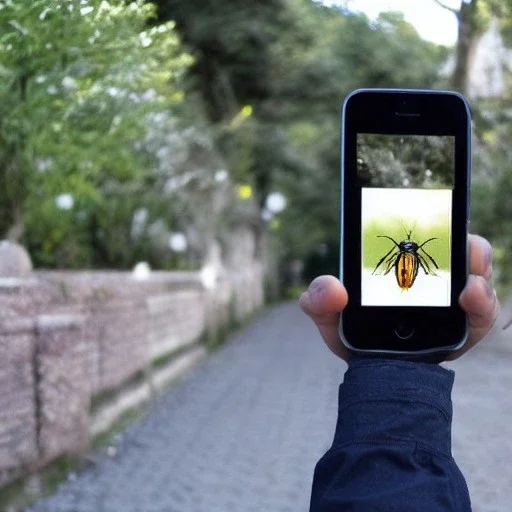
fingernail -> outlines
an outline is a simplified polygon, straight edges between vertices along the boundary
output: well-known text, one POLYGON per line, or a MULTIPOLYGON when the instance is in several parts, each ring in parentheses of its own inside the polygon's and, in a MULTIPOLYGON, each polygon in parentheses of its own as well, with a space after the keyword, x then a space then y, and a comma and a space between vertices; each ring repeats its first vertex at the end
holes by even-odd
POLYGON ((308 291, 311 300, 316 301, 320 299, 323 293, 323 287, 322 283, 318 280, 314 280, 311 284, 308 291))

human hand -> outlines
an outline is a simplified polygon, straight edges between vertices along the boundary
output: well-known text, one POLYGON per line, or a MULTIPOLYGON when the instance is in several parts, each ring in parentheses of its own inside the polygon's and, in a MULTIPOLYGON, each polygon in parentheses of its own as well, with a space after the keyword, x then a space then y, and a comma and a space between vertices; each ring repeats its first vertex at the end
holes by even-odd
MULTIPOLYGON (((446 360, 452 360, 456 359, 472 348, 489 332, 499 313, 500 307, 493 285, 492 247, 487 240, 477 235, 469 235, 470 273, 467 283, 459 298, 459 303, 468 316, 469 329, 468 340, 461 349, 449 355, 446 360)), ((324 275, 316 278, 302 295, 299 302, 302 309, 315 323, 324 341, 332 352, 345 360, 349 358, 350 352, 341 342, 338 331, 340 314, 348 302, 348 295, 346 290, 339 280, 333 276, 324 275)))

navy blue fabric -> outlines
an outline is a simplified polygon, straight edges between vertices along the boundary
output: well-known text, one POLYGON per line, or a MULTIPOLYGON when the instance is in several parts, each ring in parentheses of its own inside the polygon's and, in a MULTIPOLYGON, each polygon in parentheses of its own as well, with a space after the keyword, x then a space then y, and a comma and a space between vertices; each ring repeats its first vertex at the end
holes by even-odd
POLYGON ((339 413, 333 445, 316 466, 313 483, 310 512, 471 512, 468 489, 463 476, 451 455, 451 434, 452 412, 451 393, 455 373, 435 364, 390 360, 355 359, 351 361, 339 391, 339 413))

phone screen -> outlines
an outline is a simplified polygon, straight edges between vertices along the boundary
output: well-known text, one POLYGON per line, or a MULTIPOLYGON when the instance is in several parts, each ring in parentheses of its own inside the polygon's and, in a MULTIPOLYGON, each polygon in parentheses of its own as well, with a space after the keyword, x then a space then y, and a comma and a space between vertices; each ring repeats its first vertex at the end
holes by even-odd
POLYGON ((448 135, 401 135, 357 133, 357 180, 361 190, 361 306, 402 306, 449 307, 451 303, 451 261, 452 199, 454 184, 455 154, 455 137, 448 135))

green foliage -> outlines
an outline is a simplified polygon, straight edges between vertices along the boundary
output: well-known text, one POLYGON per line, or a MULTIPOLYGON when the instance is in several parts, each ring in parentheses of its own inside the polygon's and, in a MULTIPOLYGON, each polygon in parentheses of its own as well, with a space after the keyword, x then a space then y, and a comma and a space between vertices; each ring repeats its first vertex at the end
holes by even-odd
MULTIPOLYGON (((211 238, 227 239, 230 229, 239 222, 250 223, 258 235, 268 231, 282 260, 314 258, 322 247, 330 247, 332 262, 339 239, 339 110, 345 95, 359 87, 432 87, 446 85, 439 72, 449 50, 424 41, 400 13, 385 13, 372 23, 363 15, 309 0, 200 0, 192 2, 161 0, 155 2, 111 0, 0 0, 0 235, 20 239, 29 249, 37 265, 55 267, 129 267, 141 259, 160 269, 199 265, 211 238), (269 223, 261 219, 267 196, 275 190, 287 196, 287 208, 269 223), (186 230, 190 247, 185 259, 169 253, 169 233, 186 230), (251 185, 254 194, 250 200, 233 199, 238 184, 251 185)), ((506 103, 477 105, 475 119, 479 141, 473 195, 473 228, 493 238, 501 255, 512 251, 509 204, 510 178, 510 119, 506 103)), ((487 27, 492 15, 499 15, 504 35, 509 34, 510 1, 473 0, 462 5, 477 34, 487 27)), ((447 149, 439 148, 437 162, 422 162, 418 169, 439 167, 447 159, 447 149)), ((407 160, 414 163, 416 148, 412 145, 407 160)), ((413 233, 421 239, 429 233, 413 233)), ((447 173, 439 171, 440 182, 447 173)))
POLYGON ((512 117, 509 105, 508 98, 503 98, 479 101, 477 105, 479 111, 478 138, 474 163, 474 173, 472 185, 471 212, 471 227, 473 231, 486 237, 493 243, 495 260, 495 270, 499 281, 502 285, 510 287, 512 283, 512 268, 510 264, 510 255, 512 251, 512 210, 510 198, 512 191, 512 164, 511 125, 512 117))
POLYGON ((280 117, 275 121, 286 126, 286 144, 280 145, 286 156, 287 167, 280 167, 283 172, 273 174, 273 181, 290 199, 287 210, 282 214, 284 228, 278 232, 283 242, 283 254, 290 258, 304 257, 323 243, 335 246, 339 238, 340 179, 339 136, 340 108, 344 97, 354 89, 362 87, 433 87, 438 81, 438 70, 448 50, 422 40, 411 26, 398 13, 387 13, 371 24, 364 15, 355 14, 301 0, 294 0, 292 4, 295 23, 302 30, 294 33, 285 32, 278 44, 274 45, 275 58, 283 72, 275 74, 276 98, 267 102, 280 117))
POLYGON ((86 467, 86 463, 80 460, 78 456, 69 455, 65 455, 51 462, 37 473, 33 473, 25 478, 16 481, 2 488, 0 495, 0 506, 1 510, 13 510, 11 511, 26 510, 38 500, 55 493, 59 485, 67 479, 70 474, 86 467))
POLYGON ((155 7, 140 0, 128 3, 120 0, 101 1, 37 0, 33 2, 0 2, 0 69, 4 77, 0 84, 0 166, 4 171, 0 178, 0 203, 3 209, 0 219, 0 232, 18 238, 23 235, 37 265, 75 267, 94 265, 125 266, 132 263, 133 257, 129 250, 130 240, 124 235, 129 231, 133 213, 140 202, 142 189, 147 193, 157 158, 144 144, 151 114, 160 112, 168 116, 171 110, 178 110, 183 98, 182 75, 192 60, 182 49, 171 22, 148 28, 148 22, 155 17, 155 7), (68 196, 67 207, 59 206, 58 196, 68 196))
POLYGON ((213 3, 209 0, 197 0, 193 2, 184 2, 180 0, 157 0, 159 20, 175 20, 184 40, 193 50, 196 60, 193 70, 194 81, 204 98, 210 117, 215 121, 224 121, 237 115, 240 106, 268 97, 271 77, 274 69, 270 60, 270 50, 274 42, 280 38, 280 29, 287 26, 286 0, 240 0, 236 2, 221 0, 213 3))

